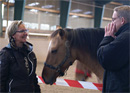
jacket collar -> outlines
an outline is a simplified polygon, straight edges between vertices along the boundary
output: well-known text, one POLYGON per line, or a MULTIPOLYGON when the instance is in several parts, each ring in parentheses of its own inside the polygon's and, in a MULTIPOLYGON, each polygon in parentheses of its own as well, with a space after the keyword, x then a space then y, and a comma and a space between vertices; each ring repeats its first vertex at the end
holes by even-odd
MULTIPOLYGON (((25 48, 26 46, 28 51, 32 51, 33 49, 33 45, 31 43, 27 42, 24 43, 25 48)), ((9 49, 13 48, 13 49, 17 50, 19 50, 12 47, 11 46, 10 42, 9 44, 5 47, 9 49)))
POLYGON ((130 23, 127 23, 125 24, 119 29, 115 35, 118 36, 120 33, 125 32, 125 31, 130 29, 130 23))

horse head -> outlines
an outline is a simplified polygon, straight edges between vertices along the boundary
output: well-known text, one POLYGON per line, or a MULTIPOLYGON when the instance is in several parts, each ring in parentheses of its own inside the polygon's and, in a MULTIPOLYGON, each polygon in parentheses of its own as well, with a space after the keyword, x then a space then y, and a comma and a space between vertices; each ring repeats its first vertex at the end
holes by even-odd
POLYGON ((67 38, 67 36, 66 31, 62 29, 60 29, 56 30, 54 33, 53 32, 51 36, 49 45, 48 50, 48 54, 46 60, 44 64, 44 67, 42 73, 42 77, 46 84, 52 84, 57 80, 55 79, 59 76, 63 76, 65 72, 69 67, 69 66, 73 64, 74 60, 71 54, 70 47, 71 49, 70 43, 67 38))

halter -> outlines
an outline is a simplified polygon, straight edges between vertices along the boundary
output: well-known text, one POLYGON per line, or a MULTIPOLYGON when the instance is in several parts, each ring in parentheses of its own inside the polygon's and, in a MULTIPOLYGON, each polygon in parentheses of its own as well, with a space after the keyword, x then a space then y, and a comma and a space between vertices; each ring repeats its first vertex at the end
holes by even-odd
MULTIPOLYGON (((61 67, 63 66, 70 56, 70 53, 69 46, 70 48, 69 41, 67 41, 65 42, 66 50, 66 54, 64 58, 58 66, 56 67, 53 66, 46 63, 46 62, 43 64, 51 69, 56 70, 57 73, 58 71, 59 75, 59 76, 63 76, 64 74, 64 72, 62 72, 61 67)), ((72 65, 72 62, 70 60, 69 65, 72 65)))

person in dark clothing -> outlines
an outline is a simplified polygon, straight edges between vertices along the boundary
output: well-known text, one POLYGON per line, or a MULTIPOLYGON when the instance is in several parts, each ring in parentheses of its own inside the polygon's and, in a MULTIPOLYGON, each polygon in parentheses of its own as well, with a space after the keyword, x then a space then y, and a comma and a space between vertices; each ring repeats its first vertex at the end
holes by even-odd
POLYGON ((130 68, 129 60, 130 56, 129 54, 130 34, 130 6, 124 5, 116 7, 115 8, 112 17, 112 22, 108 24, 105 28, 105 33, 104 37, 99 46, 99 48, 97 51, 97 55, 99 62, 105 70, 104 74, 103 87, 103 93, 126 93, 130 92, 129 78, 130 78, 129 72, 130 68))
POLYGON ((38 84, 38 79, 37 79, 35 71, 36 71, 37 60, 35 54, 32 50, 33 48, 32 44, 26 41, 28 35, 27 30, 25 27, 25 26, 22 21, 13 21, 10 26, 6 29, 6 35, 8 36, 9 40, 9 44, 2 49, 1 48, 0 55, 0 93, 3 92, 7 92, 11 93, 12 92, 16 93, 18 92, 23 93, 21 92, 32 93, 39 93, 41 92, 40 87, 38 84))

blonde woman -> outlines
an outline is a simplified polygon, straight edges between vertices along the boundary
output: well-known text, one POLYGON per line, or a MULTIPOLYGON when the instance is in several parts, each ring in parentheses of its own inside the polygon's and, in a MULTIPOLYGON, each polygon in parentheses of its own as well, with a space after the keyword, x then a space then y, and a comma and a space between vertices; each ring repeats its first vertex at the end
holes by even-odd
POLYGON ((3 48, 0 52, 0 87, 0 92, 24 92, 28 93, 31 92, 35 92, 39 93, 40 91, 40 87, 38 84, 38 79, 37 81, 35 70, 36 72, 36 66, 37 62, 36 57, 33 51, 32 52, 33 46, 28 42, 27 41, 28 31, 25 27, 25 26, 22 21, 13 21, 10 26, 6 29, 6 35, 8 36, 9 44, 3 48))

